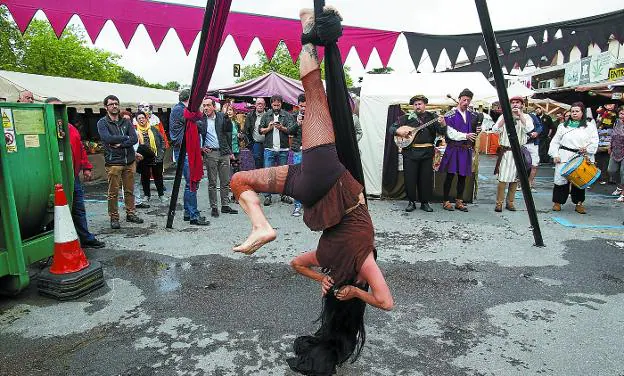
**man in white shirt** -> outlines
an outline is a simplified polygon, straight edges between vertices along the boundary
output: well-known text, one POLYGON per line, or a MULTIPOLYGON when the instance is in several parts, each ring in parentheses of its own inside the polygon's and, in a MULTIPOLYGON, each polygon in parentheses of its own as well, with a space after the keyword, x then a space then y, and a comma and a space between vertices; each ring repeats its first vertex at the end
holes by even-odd
MULTIPOLYGON (((280 95, 273 95, 271 98, 271 109, 265 113, 261 120, 259 133, 265 135, 264 148, 264 168, 269 168, 274 166, 287 165, 288 161, 289 143, 289 129, 294 126, 294 119, 289 113, 282 109, 283 100, 280 95)), ((271 192, 265 192, 265 198, 264 205, 268 206, 272 203, 271 196, 271 192)), ((281 201, 292 205, 292 199, 287 196, 282 196, 281 201)))
MULTIPOLYGON (((505 126, 504 117, 500 116, 493 130, 499 133, 499 146, 497 151, 498 157, 494 173, 497 177, 498 181, 496 202, 495 207, 495 212, 502 212, 503 200, 506 186, 508 186, 506 201, 506 209, 510 211, 516 211, 514 204, 514 200, 518 185, 517 180, 517 167, 511 149, 511 144, 505 126)), ((521 145, 526 145, 528 137, 527 133, 532 131, 534 127, 533 121, 530 115, 523 113, 524 105, 524 99, 520 96, 514 96, 510 100, 518 140, 521 145)))

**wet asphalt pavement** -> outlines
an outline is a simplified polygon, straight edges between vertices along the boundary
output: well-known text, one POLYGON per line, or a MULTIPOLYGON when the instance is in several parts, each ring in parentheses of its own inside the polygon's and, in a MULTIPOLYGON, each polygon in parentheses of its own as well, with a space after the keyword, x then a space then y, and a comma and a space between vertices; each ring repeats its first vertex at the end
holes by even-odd
MULTIPOLYGON (((434 213, 404 213, 405 202, 370 200, 380 264, 395 298, 396 307, 391 313, 368 307, 366 316, 367 342, 360 359, 339 369, 340 375, 624 375, 624 206, 609 196, 614 186, 595 186, 588 191, 587 216, 577 215, 569 202, 561 213, 551 213, 552 166, 543 166, 538 177, 538 191, 534 196, 546 248, 535 248, 521 194, 517 195, 518 212, 493 213, 495 180, 490 174, 493 158, 482 157, 479 196, 469 213, 445 212, 436 204, 434 213)), ((86 251, 88 258, 103 263, 107 286, 76 301, 60 303, 38 295, 34 284, 17 298, 0 298, 0 375, 293 375, 286 365, 294 337, 312 332, 320 309, 320 286, 293 273, 287 263, 295 254, 314 247, 319 235, 308 230, 300 218, 290 217, 291 206, 280 203, 266 208, 267 216, 278 232, 278 239, 250 257, 232 253, 230 248, 245 239, 250 226, 244 214, 219 216, 207 227, 189 227, 179 210, 173 229, 164 229, 166 206, 154 206, 139 212, 146 221, 142 226, 123 222, 121 231, 109 230, 102 186, 87 186, 90 228, 108 245, 103 249, 86 251)), ((207 214, 207 183, 200 186, 200 208, 207 214)))

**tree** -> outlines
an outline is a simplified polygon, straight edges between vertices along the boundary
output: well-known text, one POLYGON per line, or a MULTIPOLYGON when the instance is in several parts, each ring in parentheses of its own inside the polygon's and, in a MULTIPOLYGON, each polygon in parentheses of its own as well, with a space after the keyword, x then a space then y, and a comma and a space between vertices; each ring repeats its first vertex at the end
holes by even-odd
MULTIPOLYGON (((280 42, 271 60, 269 61, 265 53, 260 50, 257 54, 259 61, 255 64, 243 66, 241 70, 241 76, 236 82, 243 82, 263 75, 269 72, 275 72, 294 79, 298 80, 300 79, 299 70, 299 60, 294 64, 285 44, 280 42)), ((353 83, 349 73, 351 68, 345 65, 344 69, 347 86, 351 87, 353 83)), ((324 77, 324 65, 321 63, 321 73, 323 79, 324 77)))
POLYGON ((9 20, 6 8, 0 6, 0 69, 13 71, 17 70, 17 62, 21 59, 23 52, 23 41, 20 33, 13 23, 9 20))
POLYGON ((370 71, 366 72, 369 74, 388 74, 394 71, 394 69, 390 67, 385 67, 383 68, 375 68, 370 71))
POLYGON ((68 27, 58 39, 47 21, 33 20, 22 37, 24 46, 22 58, 17 61, 17 67, 19 71, 37 74, 113 82, 121 82, 120 77, 124 69, 117 64, 120 56, 97 48, 89 48, 86 44, 83 33, 75 27, 68 27))

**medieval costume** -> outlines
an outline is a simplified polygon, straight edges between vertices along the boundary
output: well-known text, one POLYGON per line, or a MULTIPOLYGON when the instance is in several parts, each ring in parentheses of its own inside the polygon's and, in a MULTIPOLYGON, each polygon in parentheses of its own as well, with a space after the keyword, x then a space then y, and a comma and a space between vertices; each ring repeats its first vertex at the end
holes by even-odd
MULTIPOLYGON (((348 107, 342 118, 343 123, 337 123, 333 107, 340 104, 349 105, 345 98, 336 102, 330 97, 332 116, 321 78, 315 47, 311 43, 325 45, 326 59, 338 51, 335 42, 341 31, 339 14, 326 8, 320 17, 316 17, 314 29, 303 36, 313 40, 305 41, 301 56, 300 67, 307 105, 302 127, 302 164, 275 167, 236 173, 232 179, 231 188, 252 222, 252 233, 246 241, 234 250, 250 254, 275 237, 275 232, 264 217, 256 192, 282 193, 299 200, 304 206, 304 221, 310 229, 322 232, 317 249, 297 257, 291 264, 299 272, 322 283, 324 298, 321 326, 314 335, 298 337, 294 344, 295 358, 287 360, 292 370, 309 375, 330 375, 353 354, 357 357, 364 343, 365 336, 363 318, 366 302, 384 309, 391 309, 392 301, 384 279, 380 277, 386 289, 380 288, 380 279, 365 278, 365 269, 374 268, 380 273, 374 261, 374 228, 363 195, 363 186, 354 176, 353 170, 340 159, 341 133, 350 136, 350 141, 355 142, 352 120, 348 107), (375 290, 385 292, 385 300, 378 299, 375 290), (312 266, 320 266, 326 275, 312 270, 312 266), (298 261, 304 258, 314 261, 303 264, 298 261), (373 292, 368 292, 369 284, 373 292)), ((301 12, 302 23, 308 26, 312 24, 312 10, 301 12)), ((351 157, 359 163, 357 147, 351 157)), ((329 61, 341 63, 338 54, 329 61)))
MULTIPOLYGON (((433 168, 434 144, 437 134, 444 134, 444 128, 437 121, 416 133, 411 144, 401 150, 403 157, 403 168, 405 185, 405 189, 409 203, 406 211, 410 212, 414 210, 416 200, 420 201, 422 210, 429 212, 433 211, 429 204, 433 194, 433 168)), ((407 126, 415 128, 435 120, 436 114, 425 111, 418 113, 414 111, 410 111, 409 113, 400 117, 397 122, 390 127, 389 131, 392 135, 396 135, 399 128, 403 126, 407 126)), ((410 99, 410 105, 414 105, 415 102, 422 101, 426 106, 428 99, 420 94, 410 99)))
MULTIPOLYGON (((498 157, 494 173, 497 177, 498 181, 495 211, 500 212, 502 209, 503 198, 505 191, 505 187, 508 185, 506 208, 511 211, 515 211, 514 200, 518 184, 517 181, 517 168, 511 148, 510 140, 505 128, 504 118, 500 117, 493 129, 499 133, 499 146, 497 150, 498 157)), ((534 128, 532 117, 528 114, 520 113, 518 117, 514 116, 515 128, 519 143, 523 145, 527 143, 527 133, 532 131, 534 128)), ((522 97, 512 97, 510 101, 514 107, 514 102, 524 103, 522 97)))
POLYGON ((558 128, 556 133, 551 142, 549 149, 549 154, 556 162, 554 176, 553 199, 553 211, 561 211, 561 205, 565 204, 569 195, 572 197, 572 202, 576 204, 576 211, 581 214, 585 214, 585 209, 583 203, 585 200, 585 189, 581 189, 571 184, 565 177, 561 175, 561 171, 567 162, 580 154, 585 154, 590 160, 594 161, 594 155, 598 148, 598 133, 594 123, 587 120, 585 116, 584 105, 581 103, 575 103, 570 110, 581 109, 582 113, 578 115, 579 119, 574 119, 574 116, 567 120, 558 128))
MULTIPOLYGON (((458 106, 453 116, 445 117, 446 128, 447 134, 446 139, 447 145, 438 171, 447 173, 445 180, 443 189, 444 195, 444 202, 443 207, 447 210, 454 210, 450 203, 450 191, 454 177, 457 175, 457 184, 455 204, 455 209, 462 211, 468 211, 463 201, 466 178, 472 175, 472 159, 474 147, 473 141, 468 140, 467 135, 477 131, 473 127, 472 117, 474 116, 471 112, 466 109, 462 111, 458 106)), ((466 89, 460 93, 459 97, 465 97, 472 98, 473 94, 470 90, 466 89)))

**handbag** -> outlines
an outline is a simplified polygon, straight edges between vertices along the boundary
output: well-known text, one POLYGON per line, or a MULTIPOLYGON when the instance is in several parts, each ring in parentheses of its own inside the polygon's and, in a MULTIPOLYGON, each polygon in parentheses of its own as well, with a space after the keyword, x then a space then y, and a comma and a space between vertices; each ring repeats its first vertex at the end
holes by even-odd
POLYGON ((525 165, 525 170, 527 171, 527 175, 530 171, 532 166, 532 159, 531 154, 527 148, 523 145, 521 147, 521 153, 522 151, 523 158, 525 165))

